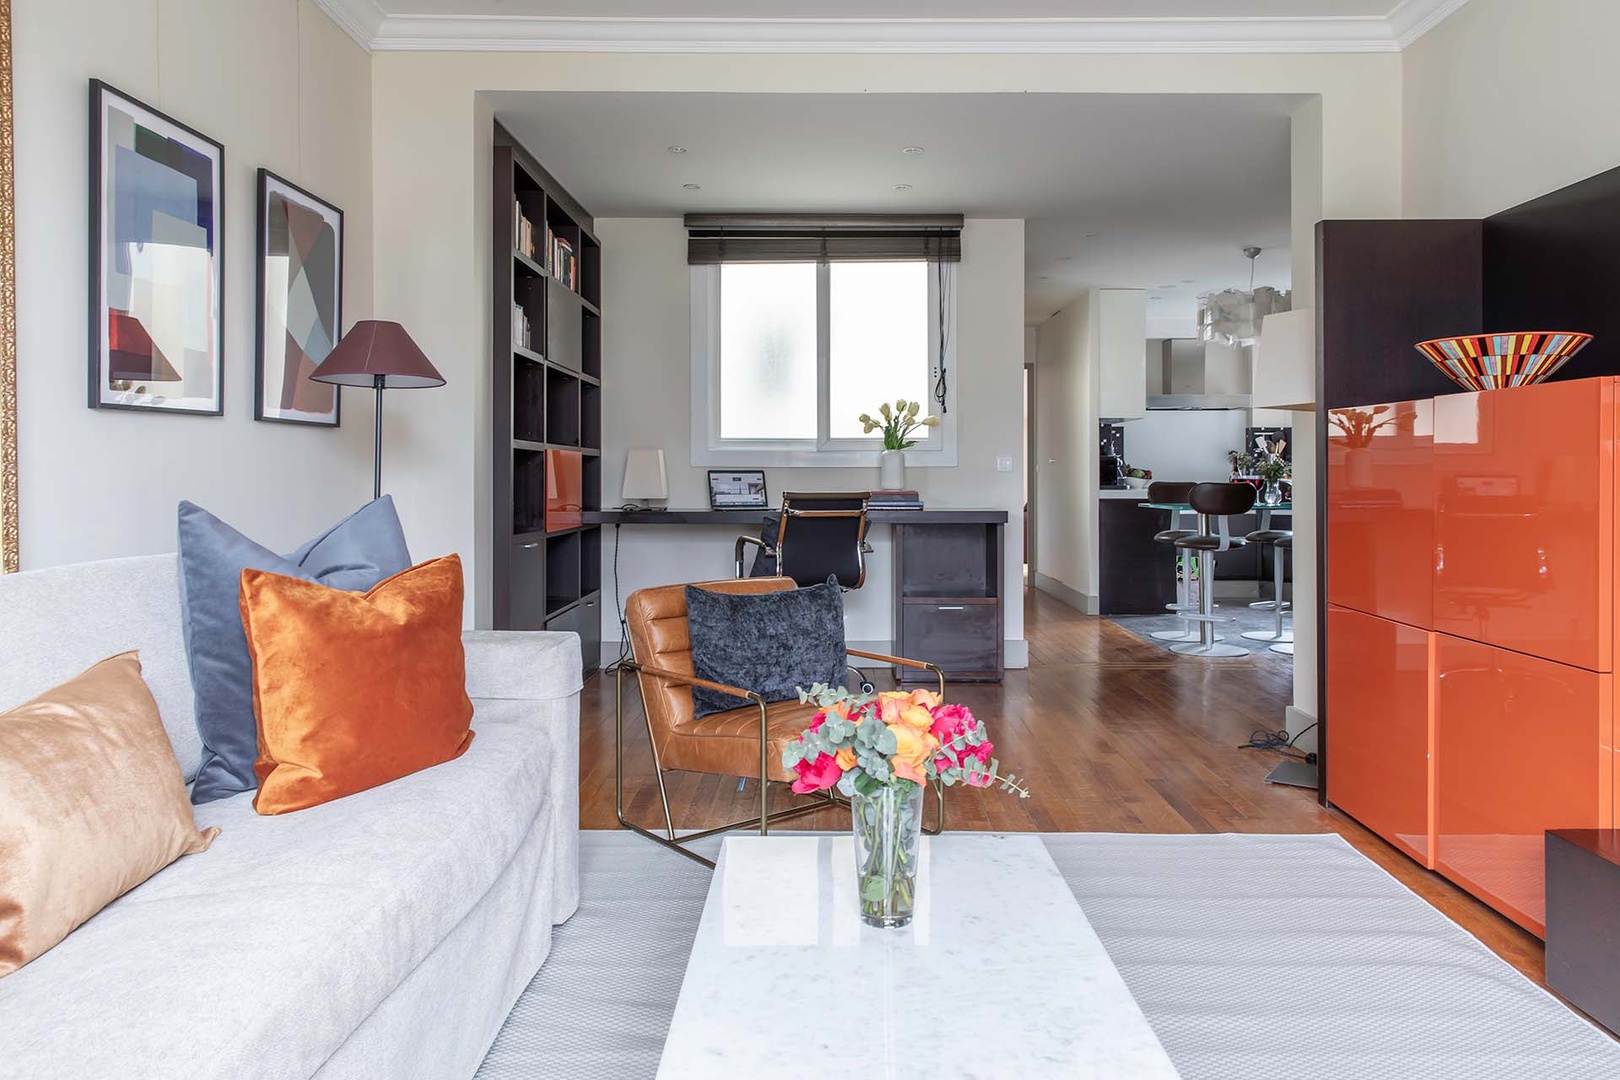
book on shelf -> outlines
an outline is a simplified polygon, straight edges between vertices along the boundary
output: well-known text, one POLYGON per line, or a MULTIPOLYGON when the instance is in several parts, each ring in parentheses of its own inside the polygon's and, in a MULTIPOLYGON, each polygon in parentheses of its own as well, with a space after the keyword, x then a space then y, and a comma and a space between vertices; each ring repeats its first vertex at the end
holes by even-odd
POLYGON ((514 344, 526 349, 532 349, 531 326, 524 310, 520 304, 513 302, 512 309, 511 338, 514 344))
POLYGON ((514 231, 513 242, 514 250, 533 260, 536 253, 535 231, 533 224, 524 213, 521 203, 514 200, 514 231))
POLYGON ((578 292, 578 260, 572 243, 565 238, 548 232, 549 244, 549 272, 562 284, 571 290, 578 292))

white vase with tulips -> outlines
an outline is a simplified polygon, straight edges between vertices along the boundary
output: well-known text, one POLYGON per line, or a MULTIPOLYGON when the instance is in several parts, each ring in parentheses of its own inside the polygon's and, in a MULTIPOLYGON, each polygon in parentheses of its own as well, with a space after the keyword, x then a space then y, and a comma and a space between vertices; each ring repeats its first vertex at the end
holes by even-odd
POLYGON ((884 448, 880 455, 880 487, 885 490, 900 490, 905 485, 905 451, 918 441, 912 436, 922 429, 936 427, 940 420, 935 416, 919 416, 922 402, 897 399, 892 406, 886 401, 880 406, 878 418, 864 413, 859 417, 865 435, 881 429, 884 448))

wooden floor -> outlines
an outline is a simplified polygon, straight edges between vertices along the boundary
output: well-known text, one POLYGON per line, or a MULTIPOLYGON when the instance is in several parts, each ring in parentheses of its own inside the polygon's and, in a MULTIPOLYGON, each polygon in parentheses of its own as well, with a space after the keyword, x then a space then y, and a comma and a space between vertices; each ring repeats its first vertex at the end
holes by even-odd
MULTIPOLYGON (((948 826, 955 830, 1147 832, 1152 833, 1237 832, 1272 833, 1335 831, 1539 984, 1543 978, 1542 942, 1386 844, 1343 814, 1318 807, 1313 791, 1268 785, 1262 779, 1279 760, 1277 753, 1238 749, 1256 728, 1278 729, 1291 694, 1291 661, 1273 653, 1246 660, 1215 661, 1176 657, 1104 620, 1085 616, 1043 594, 1029 589, 1024 610, 1032 663, 1027 671, 1010 671, 1001 685, 952 684, 949 697, 968 704, 987 725, 1003 770, 1027 779, 1033 794, 1025 801, 996 791, 953 789, 948 793, 948 826)), ((588 829, 614 829, 613 676, 600 674, 588 682, 582 696, 581 826, 588 829)), ((740 794, 734 779, 671 772, 668 791, 677 828, 700 829, 757 813, 756 781, 740 794)), ((631 821, 662 828, 650 753, 633 680, 626 678, 626 797, 631 821)), ((848 824, 831 810, 802 817, 783 827, 833 830, 848 824)), ((782 786, 779 806, 795 798, 782 786)))

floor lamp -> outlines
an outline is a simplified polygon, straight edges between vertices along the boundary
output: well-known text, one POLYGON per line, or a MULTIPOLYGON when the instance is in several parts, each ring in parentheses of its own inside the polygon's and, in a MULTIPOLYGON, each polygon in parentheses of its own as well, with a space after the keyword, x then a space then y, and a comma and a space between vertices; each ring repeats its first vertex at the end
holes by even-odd
POLYGON ((421 388, 442 386, 446 382, 398 322, 363 320, 357 322, 310 375, 311 380, 342 386, 369 386, 375 390, 374 437, 374 499, 381 496, 383 393, 384 388, 421 388))

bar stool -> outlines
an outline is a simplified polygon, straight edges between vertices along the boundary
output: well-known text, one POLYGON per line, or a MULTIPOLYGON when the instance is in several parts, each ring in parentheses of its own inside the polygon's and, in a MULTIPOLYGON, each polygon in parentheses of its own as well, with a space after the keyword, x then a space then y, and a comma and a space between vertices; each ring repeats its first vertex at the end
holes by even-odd
MULTIPOLYGON (((1292 541, 1292 534, 1274 542, 1274 552, 1279 565, 1284 557, 1291 557, 1292 541)), ((1270 651, 1291 656, 1295 653, 1293 634, 1290 630, 1286 639, 1270 646, 1270 651)), ((1281 614, 1278 618, 1280 630, 1281 624, 1281 614)), ((1281 572, 1277 570, 1279 582, 1281 572)))
POLYGON ((1256 493, 1252 485, 1237 483, 1207 483, 1196 485, 1189 494, 1188 502, 1200 517, 1201 532, 1174 540, 1177 550, 1197 553, 1199 559, 1200 593, 1199 613, 1183 616, 1199 623, 1200 640, 1173 646, 1171 650, 1179 654, 1212 657, 1238 657, 1248 655, 1247 650, 1239 646, 1219 643, 1214 632, 1213 567, 1215 554, 1247 546, 1244 538, 1230 536, 1227 517, 1248 513, 1255 503, 1256 493))
POLYGON ((1292 531, 1262 528, 1246 534, 1245 540, 1251 545, 1273 545, 1273 576, 1274 600, 1250 604, 1250 608, 1269 609, 1275 612, 1275 629, 1271 631, 1251 631, 1243 633, 1244 639, 1280 643, 1293 643, 1292 632, 1284 629, 1283 614, 1291 607, 1283 598, 1283 589, 1285 558, 1291 549, 1292 531))
MULTIPOLYGON (((1196 610, 1188 595, 1189 576, 1180 573, 1180 556, 1177 552, 1175 575, 1176 601, 1166 605, 1166 609, 1183 616, 1183 629, 1154 632, 1150 635, 1157 640, 1182 643, 1200 640, 1198 632, 1193 629, 1187 614, 1196 610)), ((1194 483, 1156 481, 1148 485, 1147 494, 1148 502, 1162 504, 1185 504, 1194 483)), ((1171 545, 1180 538, 1196 535, 1196 530, 1180 529, 1180 511, 1173 510, 1169 513, 1169 528, 1155 534, 1154 542, 1171 545)))

